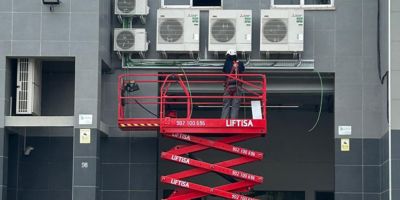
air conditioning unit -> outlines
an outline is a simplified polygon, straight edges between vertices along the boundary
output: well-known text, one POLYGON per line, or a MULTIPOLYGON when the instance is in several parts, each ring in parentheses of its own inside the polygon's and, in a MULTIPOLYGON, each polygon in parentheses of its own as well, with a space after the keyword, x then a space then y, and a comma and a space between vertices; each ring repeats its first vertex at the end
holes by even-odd
POLYGON ((144 52, 148 50, 148 47, 147 34, 145 29, 123 28, 116 28, 118 29, 114 29, 114 51, 129 52, 144 52))
POLYGON ((304 11, 299 9, 275 9, 273 10, 261 10, 260 47, 260 51, 265 52, 303 52, 304 32, 304 11))
POLYGON ((235 49, 240 52, 247 52, 252 51, 251 45, 252 37, 252 10, 209 10, 209 36, 208 47, 209 51, 224 52, 230 49, 235 49))
POLYGON ((199 52, 199 38, 200 16, 200 11, 193 9, 189 10, 181 9, 159 9, 157 12, 157 43, 156 47, 157 51, 172 52, 199 52))
POLYGON ((115 13, 116 15, 135 16, 139 16, 148 15, 149 13, 149 11, 148 0, 115 0, 115 13))
POLYGON ((16 96, 16 114, 21 115, 41 115, 41 88, 42 68, 39 62, 33 59, 29 58, 19 58, 17 65, 17 82, 16 87, 17 85, 16 96))

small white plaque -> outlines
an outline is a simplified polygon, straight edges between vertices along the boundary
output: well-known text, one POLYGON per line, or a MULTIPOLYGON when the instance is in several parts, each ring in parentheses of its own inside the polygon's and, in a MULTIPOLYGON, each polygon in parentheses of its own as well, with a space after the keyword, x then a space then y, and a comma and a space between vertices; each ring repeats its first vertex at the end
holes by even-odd
POLYGON ((91 130, 89 129, 80 129, 80 143, 83 144, 90 144, 91 142, 91 130))
POLYGON ((338 126, 338 134, 341 135, 351 135, 352 133, 352 126, 338 126))
POLYGON ((79 125, 92 125, 93 121, 93 115, 91 114, 79 114, 79 125))
POLYGON ((259 101, 251 101, 252 115, 253 119, 262 119, 261 104, 261 102, 259 101))

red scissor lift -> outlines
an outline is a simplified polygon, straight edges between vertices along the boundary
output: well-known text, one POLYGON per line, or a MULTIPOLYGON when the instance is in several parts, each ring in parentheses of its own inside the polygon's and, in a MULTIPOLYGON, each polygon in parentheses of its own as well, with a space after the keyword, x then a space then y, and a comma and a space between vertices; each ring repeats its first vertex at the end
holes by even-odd
POLYGON ((170 161, 190 166, 192 169, 182 171, 162 176, 161 182, 178 187, 166 200, 185 200, 199 198, 210 195, 231 199, 248 200, 253 198, 245 196, 244 193, 249 192, 254 186, 263 182, 263 177, 249 173, 233 169, 233 167, 261 160, 263 159, 263 153, 257 151, 236 146, 232 144, 266 135, 267 124, 266 114, 266 80, 265 75, 257 74, 241 74, 237 76, 223 74, 124 74, 119 77, 119 108, 118 125, 123 130, 159 130, 162 135, 166 137, 187 142, 187 145, 178 145, 171 149, 161 153, 161 158, 170 161), (242 106, 249 106, 253 100, 260 102, 261 117, 248 119, 228 119, 197 117, 192 117, 193 106, 207 106, 221 107, 223 98, 233 99, 240 98, 242 106), (204 95, 192 95, 190 89, 196 86, 215 84, 221 87, 228 76, 240 82, 244 91, 242 96, 204 95), (238 155, 240 157, 215 163, 209 163, 191 158, 186 155, 209 149, 214 149, 238 155), (236 181, 221 186, 211 187, 187 181, 188 178, 205 174, 210 172, 231 177, 236 181), (131 94, 123 90, 126 84, 132 82, 133 79, 140 88, 145 84, 157 84, 159 88, 159 95, 153 96, 142 96, 140 90, 131 94), (159 106, 158 116, 146 118, 138 118, 134 116, 129 116, 130 111, 139 106, 146 110, 145 106, 159 106), (186 108, 185 116, 180 116, 168 110, 171 106, 182 106, 186 108), (215 136, 219 139, 208 139, 210 135, 215 136), (171 90, 176 91, 173 95, 171 90))

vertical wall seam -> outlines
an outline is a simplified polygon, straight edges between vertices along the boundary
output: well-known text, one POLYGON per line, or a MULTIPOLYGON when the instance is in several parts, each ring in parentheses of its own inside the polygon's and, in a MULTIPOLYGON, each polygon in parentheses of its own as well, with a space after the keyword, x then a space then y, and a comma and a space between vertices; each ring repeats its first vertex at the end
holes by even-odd
POLYGON ((388 110, 389 114, 389 141, 388 145, 389 161, 389 200, 392 200, 392 155, 391 151, 392 147, 392 140, 391 117, 391 0, 388 0, 388 49, 388 85, 387 83, 388 91, 388 96, 389 106, 388 110))
POLYGON ((72 19, 72 1, 74 0, 70 0, 69 7, 69 32, 68 37, 69 37, 68 39, 69 43, 68 41, 69 52, 69 56, 71 56, 71 29, 72 25, 71 27, 72 19))
MULTIPOLYGON (((130 136, 134 134, 130 134, 129 139, 128 146, 129 144, 128 151, 129 151, 128 156, 129 156, 128 159, 128 187, 129 187, 128 190, 129 190, 128 195, 128 199, 131 199, 131 191, 130 193, 131 187, 131 161, 132 163, 131 158, 131 156, 132 152, 131 154, 132 148, 131 150, 132 141, 133 137, 130 137, 130 136)), ((132 187, 133 189, 133 186, 132 187)))
POLYGON ((361 178, 362 200, 364 200, 365 197, 364 192, 365 192, 364 187, 364 177, 365 173, 364 168, 364 107, 365 101, 364 103, 365 96, 364 85, 364 75, 365 77, 364 68, 364 19, 364 0, 362 0, 361 3, 361 33, 362 31, 361 38, 361 63, 362 79, 362 85, 363 85, 361 89, 362 94, 361 105, 361 138, 361 165, 362 163, 361 171, 362 175, 361 178))
POLYGON ((74 126, 73 131, 73 138, 72 155, 72 185, 71 194, 72 200, 76 199, 74 197, 75 183, 74 185, 75 169, 75 146, 76 148, 75 142, 76 138, 75 133, 76 129, 74 126))
POLYGON ((13 49, 13 38, 14 30, 13 32, 14 24, 14 8, 13 3, 14 5, 14 0, 12 0, 11 3, 11 41, 10 44, 11 42, 10 46, 11 46, 10 52, 11 50, 10 55, 12 55, 13 49))
MULTIPOLYGON (((312 16, 313 30, 312 29, 313 35, 312 33, 313 39, 313 43, 312 47, 313 45, 312 51, 312 55, 315 59, 315 43, 316 45, 315 39, 316 35, 315 24, 315 20, 314 16, 312 16)), ((261 30, 261 27, 260 28, 261 30)))
POLYGON ((41 6, 40 19, 40 24, 39 39, 39 55, 42 56, 42 35, 43 29, 42 31, 43 27, 43 6, 41 6))
POLYGON ((17 167, 16 171, 17 169, 16 178, 16 200, 20 199, 18 198, 19 190, 19 176, 20 160, 20 139, 18 134, 17 136, 17 164, 16 169, 17 167))
MULTIPOLYGON (((333 71, 336 72, 336 56, 337 56, 336 53, 336 45, 337 47, 336 43, 337 37, 336 39, 337 35, 337 21, 336 16, 337 18, 336 10, 334 13, 333 21, 334 20, 333 24, 334 28, 333 26, 333 31, 332 31, 334 35, 333 36, 333 57, 334 55, 333 62, 333 69, 334 67, 333 71)), ((334 79, 334 85, 336 85, 336 81, 334 79)), ((333 90, 335 90, 335 95, 333 96, 336 96, 336 89, 333 90)), ((336 121, 334 118, 334 125, 336 121)), ((335 105, 336 100, 334 103, 334 107, 335 105)), ((336 128, 337 127, 334 127, 334 131, 336 128)), ((336 73, 335 74, 335 79, 336 77, 336 73)), ((336 134, 335 132, 334 134, 336 134)))

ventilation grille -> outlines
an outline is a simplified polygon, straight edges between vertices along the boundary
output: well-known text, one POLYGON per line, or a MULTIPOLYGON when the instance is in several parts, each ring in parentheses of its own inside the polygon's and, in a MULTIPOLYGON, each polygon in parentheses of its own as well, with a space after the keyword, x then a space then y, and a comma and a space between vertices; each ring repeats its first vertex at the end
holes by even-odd
POLYGON ((184 33, 183 24, 183 19, 161 19, 159 25, 158 29, 159 31, 159 42, 162 43, 173 43, 177 44, 179 43, 183 43, 183 31, 184 33))
POLYGON ((263 25, 263 43, 287 43, 288 41, 288 36, 287 38, 288 30, 288 20, 286 19, 266 19, 263 25))
POLYGON ((25 58, 21 58, 23 59, 19 59, 18 66, 18 86, 17 93, 18 91, 17 106, 17 113, 27 113, 28 111, 28 94, 29 74, 29 59, 25 58))
POLYGON ((134 34, 130 31, 121 31, 117 36, 116 40, 117 44, 118 47, 124 50, 126 50, 130 49, 134 46, 135 42, 135 38, 134 34))
POLYGON ((214 19, 212 25, 211 31, 211 35, 213 40, 210 40, 214 43, 230 43, 235 42, 234 37, 235 39, 236 30, 235 25, 236 23, 234 19, 214 19))
POLYGON ((124 13, 131 13, 135 8, 136 4, 136 0, 118 0, 117 2, 117 6, 120 11, 124 13))

